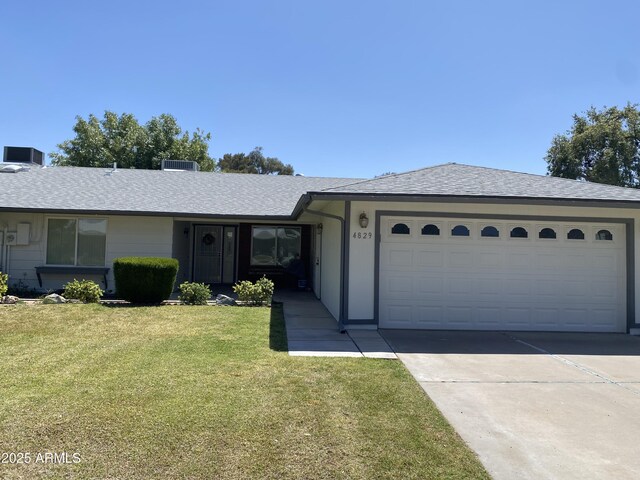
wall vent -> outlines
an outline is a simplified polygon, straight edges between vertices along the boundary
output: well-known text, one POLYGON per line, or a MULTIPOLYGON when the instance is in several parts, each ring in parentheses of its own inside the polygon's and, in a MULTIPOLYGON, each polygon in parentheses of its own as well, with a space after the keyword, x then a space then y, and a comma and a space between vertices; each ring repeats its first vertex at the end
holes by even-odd
POLYGON ((169 171, 199 171, 200 167, 198 163, 194 161, 176 160, 162 160, 161 169, 169 171))

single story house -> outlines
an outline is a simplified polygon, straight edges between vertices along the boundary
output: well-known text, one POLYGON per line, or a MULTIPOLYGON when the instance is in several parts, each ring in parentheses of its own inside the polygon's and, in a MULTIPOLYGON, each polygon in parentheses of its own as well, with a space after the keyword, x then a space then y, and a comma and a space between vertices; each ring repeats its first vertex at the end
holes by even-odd
POLYGON ((636 332, 640 325, 636 299, 640 298, 639 259, 640 190, 451 163, 370 179, 324 178, 217 173, 33 166, 26 171, 0 172, 0 269, 10 274, 11 281, 45 290, 59 288, 70 279, 82 277, 98 280, 108 290, 113 290, 112 259, 123 256, 156 256, 177 258, 180 265, 178 282, 188 280, 218 285, 266 276, 283 280, 285 267, 298 253, 305 266, 309 285, 335 318, 340 328, 373 328, 619 332, 636 332))

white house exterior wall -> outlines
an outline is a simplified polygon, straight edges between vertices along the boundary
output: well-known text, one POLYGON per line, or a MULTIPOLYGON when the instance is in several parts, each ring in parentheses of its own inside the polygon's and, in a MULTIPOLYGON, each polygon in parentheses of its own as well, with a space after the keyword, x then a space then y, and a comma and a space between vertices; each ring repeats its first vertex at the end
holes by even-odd
MULTIPOLYGON (((19 213, 1 213, 0 218, 0 229, 4 230, 5 224, 8 231, 14 231, 19 223, 30 223, 30 245, 11 247, 7 271, 10 276, 9 283, 13 284, 22 281, 27 287, 40 289, 34 267, 46 265, 46 223, 48 218, 107 218, 106 256, 105 263, 110 270, 107 278, 109 290, 113 290, 114 284, 112 265, 115 258, 126 256, 148 256, 171 257, 172 253, 173 219, 169 217, 153 217, 64 215, 19 213)), ((66 282, 73 279, 73 275, 62 275, 42 274, 42 289, 48 290, 59 289, 66 282)), ((100 276, 90 278, 101 282, 100 276)))
MULTIPOLYGON (((635 220, 634 226, 635 252, 640 252, 640 210, 632 208, 610 208, 531 205, 420 202, 363 202, 355 201, 351 203, 348 274, 347 322, 354 320, 368 320, 373 321, 375 313, 375 290, 376 244, 379 240, 375 238, 377 211, 386 211, 399 212, 398 217, 407 212, 417 212, 429 216, 430 212, 442 214, 463 215, 502 215, 531 217, 604 218, 631 219, 635 220), (364 211, 369 219, 368 228, 362 229, 359 224, 359 216, 364 211)), ((640 306, 640 282, 636 279, 640 271, 640 254, 635 254, 635 270, 636 274, 635 291, 636 304, 640 306)), ((635 322, 640 324, 640 309, 636 307, 635 322)))
MULTIPOLYGON (((320 298, 322 302, 337 321, 340 317, 341 277, 341 255, 342 235, 341 222, 336 219, 325 217, 318 217, 323 226, 321 237, 321 256, 320 260, 321 278, 321 285, 320 298)), ((344 202, 335 202, 322 210, 326 213, 343 217, 344 215, 344 202)))

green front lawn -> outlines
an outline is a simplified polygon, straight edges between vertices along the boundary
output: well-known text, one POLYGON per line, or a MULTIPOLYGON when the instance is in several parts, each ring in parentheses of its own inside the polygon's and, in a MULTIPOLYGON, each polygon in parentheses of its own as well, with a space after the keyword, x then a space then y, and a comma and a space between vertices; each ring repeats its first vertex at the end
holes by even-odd
POLYGON ((131 479, 168 478, 282 479, 489 478, 482 467, 398 361, 364 359, 288 357, 280 309, 166 306, 128 308, 91 305, 16 306, 0 307, 0 453, 30 452, 31 464, 0 464, 0 478, 88 478, 131 479), (78 454, 80 463, 54 464, 36 455, 48 452, 78 454))

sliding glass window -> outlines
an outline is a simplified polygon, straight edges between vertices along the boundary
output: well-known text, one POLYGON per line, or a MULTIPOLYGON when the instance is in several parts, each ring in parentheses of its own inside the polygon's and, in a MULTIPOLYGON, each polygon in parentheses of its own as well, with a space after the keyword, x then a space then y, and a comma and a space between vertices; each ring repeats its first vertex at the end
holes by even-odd
POLYGON ((105 266, 107 219, 87 219, 53 218, 48 220, 47 229, 47 244, 46 261, 48 265, 105 266))

